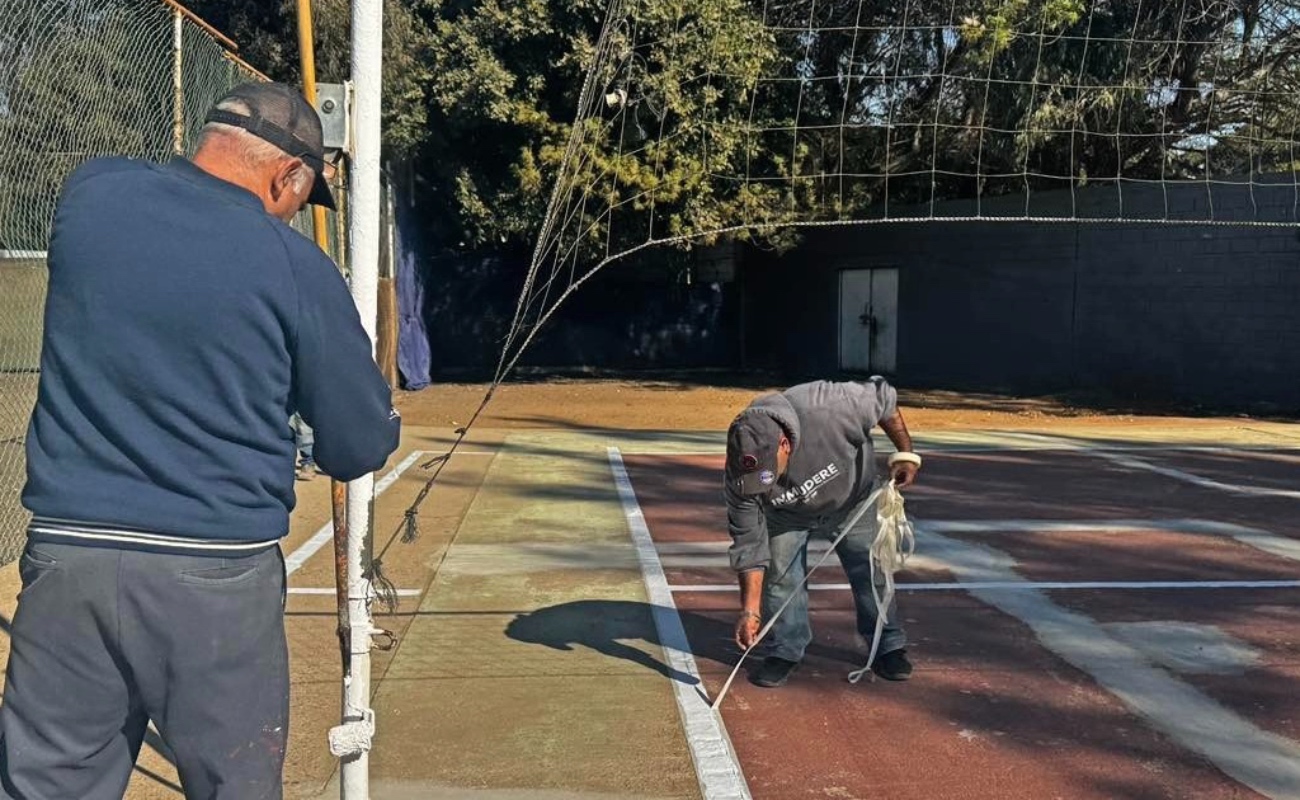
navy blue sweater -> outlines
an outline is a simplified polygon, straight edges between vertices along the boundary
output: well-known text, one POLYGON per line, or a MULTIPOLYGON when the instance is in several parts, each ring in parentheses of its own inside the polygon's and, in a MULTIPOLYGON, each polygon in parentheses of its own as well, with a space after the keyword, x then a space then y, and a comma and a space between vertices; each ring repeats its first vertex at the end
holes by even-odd
POLYGON ((29 427, 24 505, 35 515, 31 537, 57 538, 58 530, 145 533, 105 542, 125 546, 158 540, 172 550, 176 540, 217 545, 274 540, 286 534, 294 499, 295 440, 288 421, 295 409, 315 429, 314 458, 325 473, 346 481, 380 468, 397 445, 400 423, 346 285, 335 266, 311 241, 267 213, 256 196, 180 158, 165 166, 115 157, 87 162, 68 178, 57 207, 49 250, 49 282, 38 398, 29 427))

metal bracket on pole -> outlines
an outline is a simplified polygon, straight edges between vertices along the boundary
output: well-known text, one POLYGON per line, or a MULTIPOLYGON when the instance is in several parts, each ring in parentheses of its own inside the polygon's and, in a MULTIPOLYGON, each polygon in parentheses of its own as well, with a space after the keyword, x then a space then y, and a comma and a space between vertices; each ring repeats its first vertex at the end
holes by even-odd
POLYGON ((373 637, 373 645, 375 649, 386 652, 394 649, 398 641, 397 635, 392 631, 382 628, 374 627, 371 631, 371 637, 373 637))
POLYGON ((323 142, 326 150, 338 150, 346 153, 351 151, 352 142, 350 134, 351 102, 348 83, 318 83, 316 87, 316 107, 322 123, 323 142))

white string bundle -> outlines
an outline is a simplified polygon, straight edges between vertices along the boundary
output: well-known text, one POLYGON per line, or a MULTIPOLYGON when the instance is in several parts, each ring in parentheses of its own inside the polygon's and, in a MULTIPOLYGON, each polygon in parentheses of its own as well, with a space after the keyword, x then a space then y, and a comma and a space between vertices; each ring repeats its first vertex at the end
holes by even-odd
MULTIPOLYGON (((915 536, 912 526, 905 516, 905 500, 891 479, 875 489, 842 527, 830 547, 807 571, 800 585, 805 586, 815 571, 822 566, 843 539, 850 533, 865 514, 875 506, 876 511, 877 531, 870 550, 873 598, 877 609, 877 621, 867 665, 847 676, 850 682, 856 683, 871 667, 882 635, 888 607, 894 596, 894 573, 901 569, 914 550, 915 536), (883 594, 876 590, 874 576, 878 567, 885 577, 883 594)), ((711 706, 716 711, 720 706, 745 660, 759 645, 796 596, 792 593, 763 626, 753 641, 740 657, 711 706)))
POLYGON ((876 624, 867 661, 864 666, 848 675, 849 683, 856 683, 869 672, 875 660, 889 609, 895 594, 895 573, 901 570, 915 549, 915 532, 905 513, 903 497, 891 480, 876 502, 877 516, 876 534, 870 549, 871 581, 872 592, 877 611, 876 624), (883 576, 883 592, 877 587, 875 577, 878 568, 883 576))
POLYGON ((330 729, 328 736, 330 751, 336 758, 353 758, 371 750, 375 729, 375 717, 373 709, 362 709, 360 718, 350 719, 330 729))

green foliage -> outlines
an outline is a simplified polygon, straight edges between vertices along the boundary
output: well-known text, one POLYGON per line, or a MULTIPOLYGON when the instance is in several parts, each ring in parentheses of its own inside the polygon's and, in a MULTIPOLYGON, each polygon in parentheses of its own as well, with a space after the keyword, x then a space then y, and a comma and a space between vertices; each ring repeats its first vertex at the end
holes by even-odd
MULTIPOLYGON (((428 51, 430 35, 421 14, 422 0, 384 0, 384 142, 391 157, 403 158, 412 155, 427 135, 426 88, 432 79, 428 51)), ((297 34, 297 0, 194 0, 186 6, 240 45, 240 57, 276 81, 298 84, 302 81, 297 34)), ((317 81, 338 83, 347 79, 350 72, 350 0, 312 0, 317 81)))
MULTIPOLYGON (((434 243, 454 249, 532 245, 555 187, 597 186, 561 249, 598 252, 651 238, 686 236, 732 226, 780 245, 773 228, 796 219, 845 219, 879 214, 881 207, 1117 179, 1204 179, 1208 174, 1285 169, 1292 163, 1300 77, 1300 0, 1206 0, 1190 4, 1131 0, 681 0, 629 0, 598 51, 608 0, 386 0, 385 139, 390 154, 406 162, 434 243), (569 141, 588 68, 596 68, 576 139, 569 141), (611 106, 603 95, 621 91, 624 99, 611 106), (615 226, 604 209, 620 204, 615 226)), ((298 80, 294 0, 196 0, 193 9, 241 44, 242 57, 279 80, 298 80)), ((318 77, 339 81, 348 73, 348 0, 315 0, 318 77)))

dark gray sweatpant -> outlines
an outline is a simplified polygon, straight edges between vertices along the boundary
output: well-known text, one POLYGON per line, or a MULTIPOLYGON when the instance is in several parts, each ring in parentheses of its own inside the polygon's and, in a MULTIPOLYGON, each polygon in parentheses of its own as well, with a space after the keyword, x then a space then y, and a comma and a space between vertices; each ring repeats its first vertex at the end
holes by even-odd
POLYGON ((283 618, 284 564, 278 546, 249 557, 222 558, 156 554, 107 548, 30 543, 19 564, 23 587, 12 626, 11 650, 0 720, 0 795, 20 800, 121 800, 150 719, 173 754, 188 800, 278 800, 282 793, 282 772, 288 725, 288 664, 283 618))

